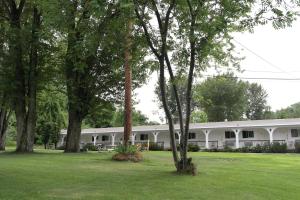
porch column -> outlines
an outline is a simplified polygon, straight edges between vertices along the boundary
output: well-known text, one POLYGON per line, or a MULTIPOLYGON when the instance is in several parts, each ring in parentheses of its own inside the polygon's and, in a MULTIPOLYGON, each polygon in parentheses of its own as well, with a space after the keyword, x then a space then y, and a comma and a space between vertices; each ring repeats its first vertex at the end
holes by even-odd
POLYGON ((178 136, 178 141, 180 145, 181 137, 181 133, 177 132, 176 133, 178 136))
POLYGON ((154 137, 154 143, 157 143, 157 140, 159 132, 154 132, 152 133, 154 137))
POLYGON ((209 135, 211 131, 212 130, 204 130, 205 138, 205 148, 208 149, 209 149, 209 135))
POLYGON ((135 143, 135 139, 136 133, 132 133, 131 140, 133 146, 135 143))
POLYGON ((97 139, 97 135, 93 135, 92 137, 94 138, 93 143, 95 147, 96 145, 97 139))
POLYGON ((267 127, 269 128, 265 128, 269 134, 270 142, 271 145, 273 142, 273 134, 276 128, 277 127, 267 127))
POLYGON ((110 136, 112 136, 112 146, 115 146, 115 134, 114 133, 110 136))
POLYGON ((239 145, 239 133, 242 131, 239 129, 233 129, 233 130, 235 134, 236 144, 236 148, 237 148, 241 147, 239 145))
POLYGON ((62 135, 61 142, 61 146, 65 145, 64 144, 64 140, 66 136, 62 135))

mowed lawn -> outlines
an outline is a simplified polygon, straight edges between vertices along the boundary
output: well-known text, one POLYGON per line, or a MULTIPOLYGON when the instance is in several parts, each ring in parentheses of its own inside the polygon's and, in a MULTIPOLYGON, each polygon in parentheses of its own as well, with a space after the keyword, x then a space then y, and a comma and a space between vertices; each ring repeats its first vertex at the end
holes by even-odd
POLYGON ((198 167, 199 174, 195 177, 175 174, 170 152, 144 152, 144 161, 140 163, 118 162, 110 160, 113 153, 102 153, 94 152, 75 154, 65 154, 59 151, 46 151, 40 150, 33 154, 0 153, 0 200, 19 199, 115 199, 206 199, 265 199, 300 199, 300 155, 294 154, 250 154, 228 153, 190 153, 198 167))

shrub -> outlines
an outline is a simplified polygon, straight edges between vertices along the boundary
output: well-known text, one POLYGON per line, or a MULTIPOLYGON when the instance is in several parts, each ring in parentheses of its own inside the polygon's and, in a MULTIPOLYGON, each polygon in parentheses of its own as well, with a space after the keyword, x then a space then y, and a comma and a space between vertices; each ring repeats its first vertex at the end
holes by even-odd
POLYGON ((226 145, 223 150, 225 152, 232 152, 234 150, 232 148, 226 145))
POLYGON ((149 146, 149 150, 152 151, 160 151, 164 150, 163 145, 161 145, 157 143, 150 143, 149 146))
POLYGON ((300 153, 300 142, 295 142, 294 146, 295 144, 295 151, 296 153, 300 153))
POLYGON ((270 145, 270 152, 273 153, 287 153, 287 144, 285 143, 281 144, 278 142, 274 142, 274 143, 270 145))
POLYGON ((188 151, 191 152, 198 152, 200 149, 198 145, 192 144, 188 144, 188 151))
POLYGON ((81 151, 85 152, 83 151, 98 151, 98 147, 93 145, 94 144, 89 143, 87 144, 85 144, 81 150, 81 151))
POLYGON ((122 145, 120 145, 114 150, 118 153, 123 154, 134 154, 138 152, 138 150, 137 146, 133 145, 129 145, 126 149, 126 146, 122 145))

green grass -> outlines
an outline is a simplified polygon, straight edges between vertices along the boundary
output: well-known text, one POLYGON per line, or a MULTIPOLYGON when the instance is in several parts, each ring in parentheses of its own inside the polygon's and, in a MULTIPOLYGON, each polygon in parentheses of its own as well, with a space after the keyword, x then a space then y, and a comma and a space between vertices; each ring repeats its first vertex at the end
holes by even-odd
POLYGON ((48 151, 38 150, 37 154, 28 154, 0 153, 0 199, 6 200, 13 199, 100 199, 203 199, 254 199, 300 199, 300 156, 296 154, 249 154, 227 153, 190 153, 198 167, 199 174, 195 177, 175 174, 170 152, 143 152, 145 160, 141 163, 119 162, 111 161, 112 153, 91 153, 67 154, 57 151, 48 151))

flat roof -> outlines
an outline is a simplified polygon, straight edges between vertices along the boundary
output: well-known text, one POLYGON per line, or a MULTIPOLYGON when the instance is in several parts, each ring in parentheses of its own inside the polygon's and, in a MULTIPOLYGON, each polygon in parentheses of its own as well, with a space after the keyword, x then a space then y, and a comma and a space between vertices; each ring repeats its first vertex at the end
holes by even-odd
MULTIPOLYGON (((194 130, 217 129, 221 129, 244 128, 256 128, 279 127, 295 127, 300 126, 300 118, 292 118, 288 119, 280 119, 260 120, 256 120, 234 121, 217 122, 199 123, 190 123, 190 130, 194 130)), ((169 131, 168 124, 163 124, 161 125, 156 125, 136 126, 132 127, 132 132, 148 132, 165 131, 169 131)), ((125 127, 110 127, 108 128, 96 128, 82 129, 82 134, 113 133, 123 133, 125 127)), ((179 126, 177 123, 174 127, 178 132, 179 126)), ((62 130, 61 134, 66 134, 67 130, 62 130)))

